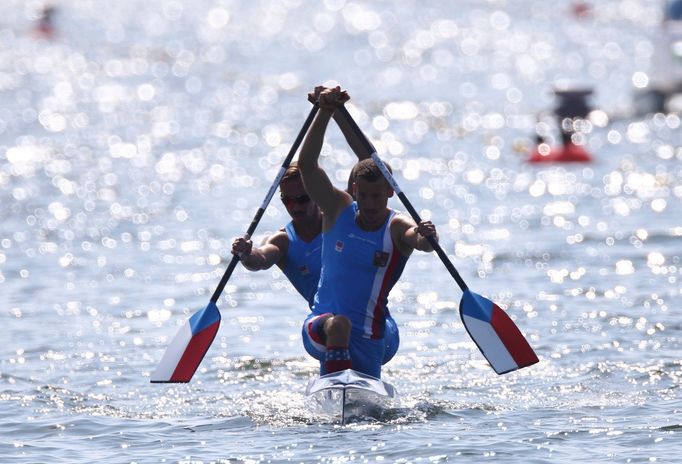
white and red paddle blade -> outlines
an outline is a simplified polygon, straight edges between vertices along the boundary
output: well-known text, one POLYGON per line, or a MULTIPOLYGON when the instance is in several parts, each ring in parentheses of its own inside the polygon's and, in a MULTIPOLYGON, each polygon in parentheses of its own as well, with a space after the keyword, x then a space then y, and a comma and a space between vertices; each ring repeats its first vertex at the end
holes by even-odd
POLYGON ((215 303, 210 302, 206 307, 192 316, 183 326, 166 350, 156 370, 151 377, 151 383, 185 383, 190 381, 213 341, 220 325, 221 316, 215 303))
POLYGON ((464 293, 460 305, 460 314, 464 325, 469 334, 497 374, 502 374, 532 365, 538 362, 537 356, 516 325, 503 310, 490 300, 467 289, 464 293))

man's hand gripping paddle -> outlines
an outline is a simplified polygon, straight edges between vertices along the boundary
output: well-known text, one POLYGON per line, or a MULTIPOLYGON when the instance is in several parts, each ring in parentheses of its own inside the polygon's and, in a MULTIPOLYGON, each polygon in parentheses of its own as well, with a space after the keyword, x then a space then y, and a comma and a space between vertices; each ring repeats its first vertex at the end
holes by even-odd
MULTIPOLYGON (((506 313, 492 301, 471 291, 434 237, 428 236, 428 240, 451 275, 455 280, 463 292, 459 309, 461 318, 465 328, 491 366, 497 374, 504 374, 537 363, 538 359, 535 353, 516 325, 506 313)), ((344 116, 357 132, 358 138, 362 140, 372 157, 384 176, 416 223, 422 222, 420 217, 370 143, 355 122, 345 107, 341 106, 337 111, 341 111, 344 116)))
MULTIPOLYGON (((217 304, 219 298, 240 258, 235 255, 229 264, 207 306, 190 317, 167 348, 157 368, 151 377, 151 383, 185 383, 190 381, 213 341, 220 325, 221 316, 217 304)), ((251 237, 278 187, 285 172, 297 151, 315 116, 319 107, 316 102, 311 110, 306 120, 279 171, 265 198, 252 221, 245 235, 247 239, 251 237)))

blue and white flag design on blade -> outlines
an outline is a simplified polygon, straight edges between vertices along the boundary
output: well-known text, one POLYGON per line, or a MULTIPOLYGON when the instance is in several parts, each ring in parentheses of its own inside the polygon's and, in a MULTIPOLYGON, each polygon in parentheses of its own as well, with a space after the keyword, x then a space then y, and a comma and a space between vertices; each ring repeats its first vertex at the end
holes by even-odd
POLYGON ((509 372, 537 363, 538 359, 535 353, 514 323, 504 311, 492 301, 467 289, 465 289, 460 305, 460 313, 464 326, 496 373, 501 374, 509 372))
MULTIPOLYGON (((538 362, 537 356, 520 331, 506 313, 491 301, 470 291, 464 281, 446 253, 439 244, 437 238, 432 235, 426 237, 440 259, 463 292, 463 296, 460 303, 460 314, 465 327, 469 334, 496 372, 501 374, 534 364, 538 362)), ((338 110, 354 130, 386 180, 397 195, 417 225, 422 221, 419 214, 404 194, 395 180, 391 172, 383 162, 372 145, 359 128, 345 107, 341 106, 338 110)))
POLYGON ((194 314, 183 326, 167 349, 155 372, 151 377, 151 382, 188 382, 192 377, 202 359, 212 342, 219 328, 221 317, 218 309, 215 303, 210 302, 204 309, 194 314))
MULTIPOLYGON (((240 260, 238 255, 233 255, 231 260, 212 296, 209 303, 204 309, 193 315, 171 343, 163 357, 161 363, 151 378, 151 382, 189 382, 215 337, 220 324, 220 314, 216 305, 224 288, 237 265, 240 260)), ((270 201, 278 187, 284 175, 314 118, 319 107, 316 101, 287 156, 283 162, 275 179, 254 217, 244 237, 248 239, 252 236, 270 201)))

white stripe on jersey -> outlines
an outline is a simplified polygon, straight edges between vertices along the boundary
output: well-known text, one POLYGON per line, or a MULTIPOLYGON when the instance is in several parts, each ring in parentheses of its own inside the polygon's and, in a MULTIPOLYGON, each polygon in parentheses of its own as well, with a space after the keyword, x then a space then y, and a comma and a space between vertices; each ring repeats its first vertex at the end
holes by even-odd
POLYGON ((393 254, 398 251, 393 247, 391 235, 391 222, 397 212, 391 210, 387 226, 384 232, 382 250, 389 250, 389 255, 386 266, 381 267, 377 267, 377 271, 374 279, 372 289, 365 312, 365 321, 363 333, 364 338, 371 338, 373 334, 372 327, 374 320, 374 313, 381 290, 385 275, 389 268, 393 254))

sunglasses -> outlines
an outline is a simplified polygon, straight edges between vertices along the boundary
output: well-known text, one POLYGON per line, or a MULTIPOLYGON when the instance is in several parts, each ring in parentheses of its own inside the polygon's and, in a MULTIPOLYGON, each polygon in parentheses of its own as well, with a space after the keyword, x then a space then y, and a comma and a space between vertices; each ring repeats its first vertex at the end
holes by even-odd
POLYGON ((310 201, 310 197, 306 194, 302 194, 294 197, 282 195, 280 197, 282 202, 286 207, 290 207, 294 204, 304 204, 310 201))

